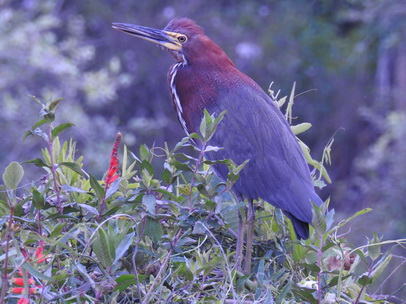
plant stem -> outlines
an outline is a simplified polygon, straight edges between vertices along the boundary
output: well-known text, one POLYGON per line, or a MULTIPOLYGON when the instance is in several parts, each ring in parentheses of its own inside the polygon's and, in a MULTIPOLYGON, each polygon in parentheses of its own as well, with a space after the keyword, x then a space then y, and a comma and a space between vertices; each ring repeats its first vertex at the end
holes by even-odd
POLYGON ((50 157, 51 167, 51 172, 52 172, 54 188, 56 196, 58 209, 60 214, 63 214, 63 208, 60 196, 60 189, 57 180, 57 175, 55 165, 55 161, 53 155, 53 144, 52 135, 51 130, 52 132, 52 128, 50 125, 48 135, 48 148, 50 157))
POLYGON ((10 242, 12 231, 12 227, 14 211, 15 208, 13 204, 10 204, 10 215, 9 219, 8 228, 6 232, 6 242, 5 255, 4 268, 2 276, 2 286, 0 298, 0 303, 4 303, 4 300, 8 286, 8 267, 9 255, 8 257, 10 246, 10 242))
POLYGON ((201 164, 204 154, 204 152, 206 148, 206 142, 203 142, 202 147, 200 150, 200 151, 197 161, 196 159, 196 164, 194 169, 192 178, 191 179, 190 186, 189 190, 190 194, 188 197, 188 203, 189 211, 192 211, 193 207, 191 201, 191 195, 193 187, 194 182, 195 180, 195 176, 199 167, 201 164))
POLYGON ((318 256, 317 263, 319 268, 318 277, 318 283, 317 281, 318 286, 317 291, 318 303, 321 304, 322 304, 322 291, 321 287, 322 267, 322 254, 323 240, 323 236, 321 233, 319 237, 319 241, 318 256))
POLYGON ((99 224, 102 220, 102 213, 104 208, 106 204, 106 196, 108 188, 108 184, 106 182, 104 189, 104 195, 99 207, 99 214, 97 218, 97 222, 98 220, 99 224))
POLYGON ((183 229, 179 229, 171 244, 171 247, 162 265, 161 266, 159 271, 155 278, 153 283, 148 292, 146 296, 142 302, 142 304, 146 304, 150 302, 149 301, 156 287, 159 283, 161 280, 162 274, 163 272, 167 267, 173 251, 173 248, 176 244, 180 237, 182 230, 183 229))
MULTIPOLYGON (((360 290, 358 294, 356 299, 353 304, 357 304, 359 302, 361 295, 363 292, 366 286, 367 285, 363 285, 360 290)), ((369 278, 372 272, 373 267, 373 263, 372 261, 370 268, 369 266, 368 274, 368 278, 369 278)))
POLYGON ((246 250, 246 254, 244 264, 244 273, 247 274, 251 273, 251 267, 252 251, 254 234, 255 216, 255 212, 253 200, 248 200, 247 217, 247 229, 246 250))

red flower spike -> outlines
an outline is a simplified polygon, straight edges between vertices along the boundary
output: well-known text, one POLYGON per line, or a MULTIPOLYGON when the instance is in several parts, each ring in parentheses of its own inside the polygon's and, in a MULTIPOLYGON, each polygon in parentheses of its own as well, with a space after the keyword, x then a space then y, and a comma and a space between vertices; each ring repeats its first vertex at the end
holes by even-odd
POLYGON ((104 187, 107 189, 109 185, 115 181, 119 176, 118 172, 119 166, 118 150, 120 145, 121 139, 121 133, 119 132, 116 137, 113 147, 110 159, 110 164, 109 169, 107 175, 105 179, 106 186, 104 187))
MULTIPOLYGON (((13 287, 15 288, 10 288, 10 292, 16 294, 23 294, 24 292, 24 287, 13 287)), ((35 294, 37 293, 37 289, 33 287, 32 287, 30 288, 29 289, 29 294, 35 294)))
MULTIPOLYGON (((22 278, 12 278, 12 280, 11 280, 13 284, 20 286, 24 286, 24 279, 22 278)), ((35 283, 36 282, 32 279, 28 279, 27 281, 29 285, 31 285, 35 283)))
POLYGON ((19 304, 29 304, 30 300, 24 297, 23 298, 19 298, 21 299, 16 303, 19 304))
MULTIPOLYGON (((12 287, 14 288, 10 288, 10 292, 16 294, 23 294, 24 292, 24 287, 12 287)), ((37 293, 37 289, 33 287, 32 287, 30 288, 29 289, 29 294, 35 294, 37 293)))
POLYGON ((39 241, 39 246, 36 250, 35 255, 36 260, 37 258, 37 263, 41 263, 46 260, 46 256, 43 255, 44 243, 43 241, 39 241))
POLYGON ((10 292, 13 293, 18 294, 22 294, 24 291, 24 287, 13 287, 15 288, 10 288, 10 292))

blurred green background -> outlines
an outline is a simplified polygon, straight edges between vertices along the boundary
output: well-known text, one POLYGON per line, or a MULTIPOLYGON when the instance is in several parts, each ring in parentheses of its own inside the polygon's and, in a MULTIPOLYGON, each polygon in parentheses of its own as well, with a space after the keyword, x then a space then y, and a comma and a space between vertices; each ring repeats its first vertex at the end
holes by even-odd
MULTIPOLYGON (((196 20, 213 40, 222 47, 239 68, 260 84, 266 90, 272 81, 273 89, 287 95, 296 81, 296 93, 316 89, 297 98, 294 109, 297 123, 304 121, 311 122, 314 127, 301 137, 311 147, 313 156, 320 159, 325 144, 335 134, 332 156, 333 164, 329 169, 333 182, 320 193, 323 198, 330 196, 339 218, 366 207, 375 209, 355 223, 349 240, 361 242, 374 231, 388 239, 405 237, 406 155, 406 2, 402 0, 285 1, 157 1, 109 0, 87 1, 47 0, 0 0, 0 126, 3 136, 0 152, 0 171, 12 160, 23 161, 40 156, 39 149, 43 143, 38 139, 31 138, 22 142, 23 133, 36 121, 38 106, 27 94, 34 95, 45 101, 61 97, 65 98, 60 107, 58 122, 72 122, 77 125, 67 135, 78 140, 79 153, 84 155, 87 169, 100 177, 107 168, 111 146, 117 132, 123 132, 124 142, 135 152, 142 143, 160 145, 166 140, 171 147, 184 136, 170 101, 165 75, 173 60, 167 53, 151 44, 110 29, 113 21, 163 28, 173 17, 186 16, 196 20)), ((33 168, 27 169, 32 171, 31 179, 40 178, 33 168)))

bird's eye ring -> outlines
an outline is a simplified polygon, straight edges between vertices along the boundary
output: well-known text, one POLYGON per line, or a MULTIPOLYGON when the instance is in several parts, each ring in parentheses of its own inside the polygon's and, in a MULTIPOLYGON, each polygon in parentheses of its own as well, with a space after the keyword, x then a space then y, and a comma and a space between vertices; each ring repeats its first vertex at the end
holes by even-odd
POLYGON ((177 39, 179 42, 184 43, 187 41, 187 37, 185 36, 178 36, 177 39))

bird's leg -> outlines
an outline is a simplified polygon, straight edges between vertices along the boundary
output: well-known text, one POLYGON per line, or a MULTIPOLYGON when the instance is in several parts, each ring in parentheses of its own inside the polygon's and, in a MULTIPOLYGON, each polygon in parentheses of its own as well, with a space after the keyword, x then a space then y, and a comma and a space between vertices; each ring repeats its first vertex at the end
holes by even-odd
POLYGON ((254 236, 255 216, 255 212, 253 200, 248 200, 247 221, 247 235, 246 248, 246 252, 244 266, 244 274, 248 274, 251 273, 251 267, 253 240, 254 236))
POLYGON ((242 262, 242 255, 243 247, 245 232, 245 220, 243 219, 242 210, 238 211, 239 222, 237 238, 236 250, 235 259, 236 268, 237 272, 242 270, 241 266, 242 262))

